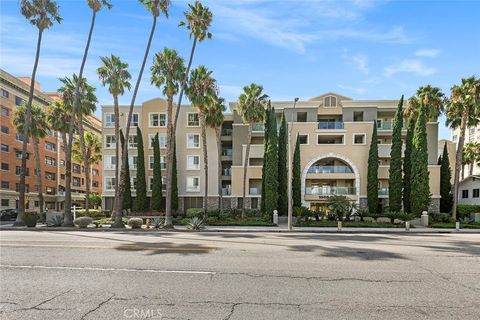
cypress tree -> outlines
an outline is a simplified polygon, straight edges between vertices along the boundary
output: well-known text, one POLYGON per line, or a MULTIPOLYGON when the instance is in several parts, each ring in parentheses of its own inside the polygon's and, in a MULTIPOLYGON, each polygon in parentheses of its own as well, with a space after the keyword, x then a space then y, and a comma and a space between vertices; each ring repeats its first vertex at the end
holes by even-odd
POLYGON ((390 155, 391 157, 389 171, 389 207, 391 212, 400 212, 402 205, 402 143, 401 136, 403 124, 403 95, 402 95, 395 114, 392 137, 392 145, 390 155))
POLYGON ((375 122, 373 124, 373 130, 369 152, 368 164, 367 183, 367 195, 368 209, 370 213, 378 213, 378 165, 379 161, 378 154, 377 128, 375 122))
POLYGON ((153 175, 152 193, 151 202, 151 206, 152 210, 157 211, 161 210, 162 206, 162 185, 160 156, 159 137, 158 132, 154 138, 154 147, 153 145, 154 152, 153 175))
POLYGON ((453 205, 453 198, 451 180, 451 170, 450 166, 447 146, 447 142, 445 142, 443 153, 441 157, 440 180, 440 193, 441 197, 440 202, 440 211, 443 213, 450 213, 452 209, 453 205))
POLYGON ((411 195, 412 161, 411 157, 412 153, 413 137, 415 126, 415 120, 412 116, 408 121, 408 124, 406 140, 406 145, 404 155, 404 164, 403 168, 404 172, 403 183, 403 200, 404 212, 411 213, 411 195))
POLYGON ((441 165, 442 163, 442 156, 440 155, 437 162, 437 165, 441 165))
POLYGON ((278 140, 276 124, 275 113, 274 108, 271 108, 268 116, 270 117, 269 121, 269 125, 267 147, 265 154, 265 165, 266 163, 264 184, 265 188, 265 213, 270 216, 274 213, 272 212, 277 209, 278 193, 278 140))
POLYGON ((301 169, 300 146, 300 140, 297 134, 295 149, 293 157, 292 170, 292 197, 293 207, 302 207, 301 192, 301 169))
POLYGON ((412 184, 411 195, 411 207, 412 213, 419 215, 425 210, 428 210, 430 202, 429 177, 428 164, 427 139, 426 128, 426 108, 422 103, 420 107, 420 112, 415 127, 412 146, 411 165, 412 184))
MULTIPOLYGON (((123 209, 132 209, 132 200, 131 189, 130 174, 130 170, 129 163, 127 160, 126 167, 126 172, 124 184, 125 186, 125 190, 123 198, 123 209)), ((120 135, 121 145, 123 146, 122 153, 123 156, 123 152, 127 152, 126 158, 129 159, 128 156, 128 145, 125 144, 125 140, 124 135, 122 130, 120 130, 120 135)))
POLYGON ((282 113, 281 122, 279 133, 278 152, 278 208, 279 214, 283 214, 286 215, 288 211, 288 180, 287 155, 288 149, 287 151, 288 138, 287 125, 284 113, 282 113))
POLYGON ((270 107, 268 106, 265 112, 265 115, 264 120, 265 118, 264 127, 264 154, 262 168, 262 180, 261 201, 261 210, 264 214, 266 212, 265 209, 265 182, 266 160, 266 156, 267 144, 269 136, 270 120, 269 113, 270 115, 270 107))
POLYGON ((175 213, 178 209, 178 192, 177 171, 177 162, 176 151, 176 147, 175 145, 173 152, 174 152, 173 157, 173 164, 172 173, 173 171, 172 178, 172 192, 171 197, 172 209, 175 213))
POLYGON ((144 153, 143 139, 141 131, 137 125, 137 161, 136 184, 136 197, 135 206, 137 211, 145 211, 148 207, 147 191, 146 182, 145 166, 144 153))

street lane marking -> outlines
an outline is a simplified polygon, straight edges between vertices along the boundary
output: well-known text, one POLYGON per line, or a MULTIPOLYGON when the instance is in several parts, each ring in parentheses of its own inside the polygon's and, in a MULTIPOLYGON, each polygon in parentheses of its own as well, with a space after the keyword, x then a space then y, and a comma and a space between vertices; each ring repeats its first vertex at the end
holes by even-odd
POLYGON ((104 271, 135 272, 161 273, 191 274, 204 274, 211 275, 216 274, 216 272, 208 271, 200 271, 178 270, 167 270, 145 269, 141 269, 119 268, 110 268, 88 267, 79 267, 57 266, 53 266, 31 265, 0 265, 0 268, 9 268, 13 269, 17 268, 28 269, 45 269, 68 270, 95 271, 104 271))
POLYGON ((162 247, 152 246, 130 245, 121 245, 117 247, 109 246, 86 246, 64 245, 49 245, 37 244, 39 245, 31 244, 27 245, 7 244, 1 244, 0 247, 23 247, 27 248, 34 247, 39 247, 62 248, 72 248, 95 249, 108 249, 131 250, 148 250, 171 251, 205 251, 214 250, 217 248, 209 247, 204 248, 190 247, 162 247))

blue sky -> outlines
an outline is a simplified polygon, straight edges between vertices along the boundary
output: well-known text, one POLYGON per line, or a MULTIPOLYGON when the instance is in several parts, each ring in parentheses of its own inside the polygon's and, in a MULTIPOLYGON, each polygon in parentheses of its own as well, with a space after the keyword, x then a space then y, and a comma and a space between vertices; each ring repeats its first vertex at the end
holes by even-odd
MULTIPOLYGON (((298 97, 305 99, 330 91, 336 92, 356 99, 398 99, 400 95, 411 96, 420 85, 430 84, 440 87, 447 95, 451 86, 459 82, 461 78, 480 73, 480 1, 422 1, 322 0, 214 0, 205 2, 214 14, 212 29, 213 39, 199 44, 193 65, 203 64, 213 71, 220 86, 221 95, 229 101, 235 101, 244 85, 255 82, 263 85, 266 93, 274 100, 288 100, 298 97)), ((151 17, 136 0, 112 1, 114 8, 99 12, 85 75, 96 88, 100 104, 112 104, 112 98, 100 84, 95 70, 100 64, 99 56, 115 54, 130 64, 131 74, 136 78, 151 24, 151 17)), ((85 0, 59 1, 64 21, 45 32, 37 78, 45 91, 56 91, 59 85, 58 78, 78 71, 91 16, 85 0)), ((0 14, 0 68, 17 76, 30 76, 33 63, 37 32, 20 16, 18 0, 2 0, 0 14)), ((186 31, 177 27, 187 7, 187 1, 173 1, 168 20, 162 17, 159 21, 150 56, 166 47, 176 48, 185 58, 189 53, 191 42, 186 31)), ((148 72, 142 82, 137 102, 161 96, 160 90, 150 85, 148 72)), ((442 117, 440 135, 441 139, 450 137, 442 117)), ((128 93, 121 99, 121 103, 128 103, 132 96, 128 93)))

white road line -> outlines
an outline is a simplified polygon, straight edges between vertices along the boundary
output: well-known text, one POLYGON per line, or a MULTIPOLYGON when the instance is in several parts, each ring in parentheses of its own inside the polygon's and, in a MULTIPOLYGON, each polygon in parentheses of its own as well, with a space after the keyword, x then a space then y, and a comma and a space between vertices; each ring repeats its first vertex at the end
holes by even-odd
POLYGON ((104 271, 135 272, 161 273, 191 274, 205 274, 209 275, 216 274, 216 272, 208 271, 200 271, 178 270, 167 270, 145 269, 141 269, 119 268, 109 268, 87 267, 79 267, 57 266, 52 266, 30 265, 0 265, 0 268, 9 268, 13 269, 17 268, 28 269, 45 269, 68 270, 96 271, 104 271))

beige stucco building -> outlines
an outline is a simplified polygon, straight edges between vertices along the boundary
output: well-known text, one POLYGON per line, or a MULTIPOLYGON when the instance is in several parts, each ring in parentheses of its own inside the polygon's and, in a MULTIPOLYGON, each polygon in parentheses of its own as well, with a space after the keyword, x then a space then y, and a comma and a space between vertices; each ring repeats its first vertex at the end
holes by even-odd
MULTIPOLYGON (((379 196, 382 205, 388 205, 388 187, 390 155, 392 132, 392 123, 398 100, 378 100, 358 101, 333 93, 329 93, 304 101, 299 101, 293 109, 293 101, 272 101, 279 122, 283 111, 291 129, 291 142, 293 147, 298 134, 301 142, 302 200, 304 206, 319 210, 328 200, 329 195, 344 194, 361 207, 366 206, 367 165, 369 148, 374 124, 378 130, 379 156, 379 196)), ((230 103, 231 114, 227 114, 222 131, 222 157, 218 159, 215 133, 213 129, 207 129, 207 143, 209 163, 209 206, 218 206, 217 169, 220 162, 222 166, 222 180, 224 205, 232 207, 242 207, 243 168, 248 134, 248 125, 244 124, 238 112, 236 103, 230 103)), ((193 207, 201 207, 203 192, 203 162, 201 135, 197 111, 189 106, 182 106, 177 131, 177 162, 180 211, 193 207)), ((155 99, 134 107, 134 124, 141 126, 145 149, 147 187, 150 196, 152 173, 150 163, 153 159, 153 151, 148 142, 156 133, 160 132, 161 154, 165 154, 166 117, 166 100, 155 99)), ((254 126, 247 174, 247 208, 259 208, 261 196, 264 130, 263 124, 258 124, 254 126)), ((103 126, 104 206, 111 209, 114 193, 114 162, 115 146, 110 143, 114 134, 113 106, 104 106, 102 110, 103 126)), ((439 190, 440 168, 437 164, 438 150, 438 122, 427 123, 427 132, 430 180, 430 191, 432 195, 431 211, 439 211, 439 190)), ((134 197, 136 151, 134 137, 129 152, 132 183, 132 194, 134 197)), ((126 126, 126 106, 121 106, 121 128, 126 126)), ((404 140, 406 136, 406 128, 402 133, 404 140)))

